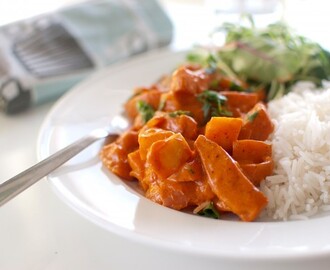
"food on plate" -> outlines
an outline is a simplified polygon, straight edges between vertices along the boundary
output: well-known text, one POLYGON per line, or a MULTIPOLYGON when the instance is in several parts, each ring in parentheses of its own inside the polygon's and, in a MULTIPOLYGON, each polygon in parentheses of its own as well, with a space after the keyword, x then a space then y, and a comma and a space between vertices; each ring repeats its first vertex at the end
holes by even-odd
POLYGON ((269 112, 274 121, 276 127, 272 137, 274 163, 276 164, 274 174, 261 183, 261 190, 267 197, 269 201, 265 211, 266 215, 274 219, 305 219, 318 213, 330 210, 330 197, 329 197, 330 185, 330 89, 326 90, 316 89, 311 83, 300 83, 295 86, 294 91, 280 99, 269 102, 269 112))
POLYGON ((242 220, 249 221, 253 220, 258 216, 261 211, 267 204, 267 199, 254 185, 248 178, 235 160, 218 144, 204 136, 200 135, 195 142, 196 149, 202 161, 202 165, 207 177, 208 183, 213 191, 216 195, 216 199, 222 201, 231 211, 239 216, 242 220))
POLYGON ((153 85, 136 89, 133 95, 125 104, 125 110, 132 123, 131 127, 114 142, 104 146, 101 152, 102 163, 111 171, 123 179, 138 182, 146 197, 159 204, 178 210, 190 210, 196 214, 219 219, 230 212, 244 221, 255 221, 259 216, 282 220, 307 218, 322 211, 330 210, 330 106, 330 90, 320 90, 323 80, 330 80, 330 54, 319 45, 301 36, 295 34, 285 25, 278 23, 262 29, 226 24, 220 30, 226 30, 226 43, 221 46, 202 47, 189 53, 185 64, 180 65, 172 74, 165 76, 153 85), (300 80, 307 80, 311 82, 303 85, 300 80))
MULTIPOLYGON (((260 88, 265 89, 265 100, 268 101, 269 114, 276 126, 275 131, 270 138, 273 148, 273 160, 266 160, 258 164, 258 170, 264 170, 269 171, 269 162, 275 163, 274 175, 267 177, 265 181, 259 182, 258 176, 254 175, 255 165, 240 164, 242 169, 249 179, 261 185, 260 189, 267 197, 269 201, 263 214, 273 219, 285 220, 290 219, 304 219, 326 210, 330 210, 330 203, 328 195, 330 189, 328 168, 330 164, 328 144, 329 140, 328 122, 329 86, 323 87, 323 80, 330 81, 330 53, 318 44, 296 33, 286 25, 282 23, 275 23, 263 28, 256 28, 251 20, 250 26, 235 25, 230 23, 226 23, 214 32, 214 36, 225 33, 225 43, 219 46, 201 47, 191 52, 188 57, 192 63, 197 63, 206 67, 221 68, 232 81, 242 80, 248 82, 251 91, 255 92, 260 88), (309 81, 306 87, 301 81, 309 81)), ((232 84, 230 88, 237 89, 238 85, 232 84)))
POLYGON ((101 157, 104 165, 115 174, 128 181, 137 180, 146 197, 159 204, 178 210, 185 210, 192 208, 193 212, 212 217, 218 217, 225 213, 233 213, 244 221, 252 221, 256 219, 267 204, 268 199, 259 189, 260 183, 273 172, 272 147, 270 143, 265 142, 273 131, 273 124, 268 115, 266 107, 262 99, 262 89, 257 93, 249 93, 247 82, 233 82, 219 69, 209 70, 199 65, 183 64, 170 75, 150 87, 138 88, 125 105, 126 112, 133 125, 114 142, 104 146, 101 152, 101 157), (230 84, 240 84, 241 91, 230 90, 230 84))

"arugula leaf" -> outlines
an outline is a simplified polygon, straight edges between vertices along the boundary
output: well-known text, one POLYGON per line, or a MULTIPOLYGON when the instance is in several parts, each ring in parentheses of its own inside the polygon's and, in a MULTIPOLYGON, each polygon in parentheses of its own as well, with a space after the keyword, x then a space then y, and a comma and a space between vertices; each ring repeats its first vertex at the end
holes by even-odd
POLYGON ((143 100, 139 100, 137 103, 137 109, 141 116, 143 122, 145 123, 149 121, 154 115, 155 111, 152 106, 143 100))
POLYGON ((215 91, 211 90, 205 90, 197 96, 198 100, 203 104, 202 110, 203 109, 204 118, 204 122, 206 122, 213 116, 232 116, 231 112, 225 110, 224 106, 227 100, 227 98, 219 93, 215 91))
POLYGON ((204 208, 197 212, 198 215, 207 217, 217 219, 221 218, 219 213, 214 206, 213 202, 209 202, 204 208))

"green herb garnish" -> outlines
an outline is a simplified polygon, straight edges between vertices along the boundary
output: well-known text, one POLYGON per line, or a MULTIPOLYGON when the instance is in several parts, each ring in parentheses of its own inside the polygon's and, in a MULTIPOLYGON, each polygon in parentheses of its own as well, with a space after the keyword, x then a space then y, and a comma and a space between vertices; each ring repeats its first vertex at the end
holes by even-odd
POLYGON ((142 100, 139 100, 137 103, 137 109, 141 116, 143 122, 145 123, 149 121, 154 115, 155 111, 151 105, 146 102, 142 100))
POLYGON ((219 93, 215 91, 211 90, 206 90, 201 93, 197 96, 198 100, 203 104, 202 110, 203 109, 204 118, 204 122, 206 122, 213 116, 232 116, 232 113, 224 108, 224 106, 227 100, 227 98, 219 93))
POLYGON ((196 213, 198 214, 198 215, 207 217, 217 219, 221 218, 219 213, 214 206, 213 202, 209 202, 206 206, 196 213))
POLYGON ((217 60, 214 55, 210 54, 209 54, 206 60, 207 64, 206 70, 205 68, 206 73, 211 74, 216 72, 217 68, 217 60))
POLYGON ((169 114, 170 117, 176 117, 182 115, 186 115, 191 116, 191 112, 190 111, 178 110, 177 111, 171 112, 169 114))
POLYGON ((219 80, 215 80, 217 79, 213 80, 212 80, 209 85, 210 88, 213 89, 217 89, 219 85, 219 80))
POLYGON ((166 103, 166 99, 162 98, 161 99, 157 110, 160 111, 162 111, 164 108, 166 103))
POLYGON ((253 113, 248 115, 247 117, 249 122, 253 122, 258 115, 258 111, 257 111, 253 112, 253 113))
POLYGON ((241 86, 233 82, 231 82, 229 89, 233 91, 237 91, 241 92, 246 91, 247 93, 247 90, 246 90, 241 86))

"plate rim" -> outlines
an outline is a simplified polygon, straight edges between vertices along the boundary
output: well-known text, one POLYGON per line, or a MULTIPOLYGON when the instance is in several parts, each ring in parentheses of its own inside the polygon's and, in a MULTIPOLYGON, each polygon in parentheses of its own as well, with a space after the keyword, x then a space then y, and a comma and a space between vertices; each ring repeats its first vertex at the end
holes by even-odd
MULTIPOLYGON (((127 239, 154 247, 163 248, 178 252, 197 256, 232 259, 233 260, 278 260, 278 259, 291 261, 294 260, 305 260, 321 258, 330 256, 330 247, 323 250, 308 250, 305 252, 292 252, 292 250, 287 252, 282 251, 277 253, 241 253, 233 254, 233 252, 224 252, 222 249, 221 253, 210 250, 203 250, 195 248, 189 248, 189 246, 184 246, 177 243, 166 242, 157 239, 153 239, 149 236, 140 234, 134 231, 130 231, 115 224, 110 224, 111 230, 109 228, 109 223, 107 223, 99 217, 93 218, 87 213, 86 209, 81 209, 68 198, 59 188, 59 184, 55 181, 47 177, 51 185, 57 196, 76 212, 96 225, 127 239)), ((45 137, 45 132, 50 126, 49 122, 52 116, 70 97, 75 95, 79 90, 89 83, 102 77, 110 71, 117 71, 145 60, 147 58, 162 57, 167 54, 180 54, 184 55, 187 51, 176 51, 168 48, 149 51, 149 52, 133 57, 129 60, 121 61, 113 65, 97 71, 90 76, 79 83, 61 97, 52 107, 47 114, 43 121, 38 134, 37 143, 37 157, 39 161, 45 157, 42 149, 45 138, 47 141, 47 146, 50 142, 50 136, 45 137)), ((302 221, 291 221, 283 222, 279 221, 279 223, 288 223, 302 225, 302 221)), ((266 226, 270 222, 257 222, 266 226)), ((276 221, 271 223, 277 223, 276 221)))

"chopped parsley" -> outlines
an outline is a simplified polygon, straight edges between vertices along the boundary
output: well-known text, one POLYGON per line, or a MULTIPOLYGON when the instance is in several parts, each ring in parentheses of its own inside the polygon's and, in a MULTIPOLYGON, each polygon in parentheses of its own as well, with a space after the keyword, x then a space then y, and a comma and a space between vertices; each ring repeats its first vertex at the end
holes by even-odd
POLYGON ((155 111, 151 105, 146 102, 142 100, 139 100, 137 103, 137 109, 141 116, 143 122, 145 123, 149 121, 154 115, 155 111))
POLYGON ((231 82, 229 89, 233 91, 234 91, 245 92, 243 91, 249 92, 241 86, 233 82, 231 82))
POLYGON ((219 85, 219 80, 218 80, 214 79, 216 80, 211 81, 209 87, 213 89, 217 89, 219 85))
POLYGON ((204 120, 206 122, 213 116, 232 116, 232 113, 224 108, 224 106, 227 100, 227 98, 219 93, 215 91, 211 90, 206 90, 198 95, 198 99, 203 105, 202 110, 203 108, 204 120))
POLYGON ((169 115, 171 117, 176 117, 182 115, 186 115, 191 116, 191 112, 190 111, 178 110, 176 111, 170 112, 169 115))
POLYGON ((258 111, 257 111, 253 112, 253 113, 248 115, 247 117, 249 122, 253 122, 258 115, 258 111))
POLYGON ((162 111, 164 108, 166 103, 166 99, 162 97, 161 99, 157 110, 160 111, 162 111))
POLYGON ((209 54, 206 60, 207 64, 207 66, 205 70, 206 73, 211 74, 216 72, 217 68, 217 62, 218 62, 216 58, 211 54, 209 54))
POLYGON ((221 218, 219 213, 214 206, 213 202, 210 202, 200 210, 197 213, 198 215, 207 217, 217 219, 221 218))

